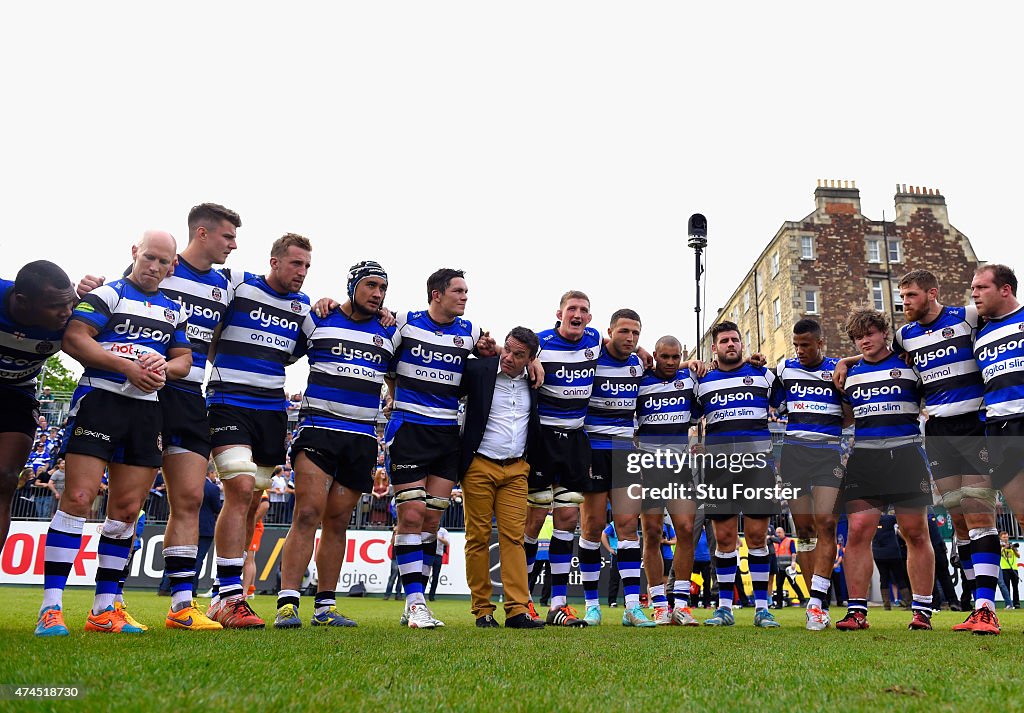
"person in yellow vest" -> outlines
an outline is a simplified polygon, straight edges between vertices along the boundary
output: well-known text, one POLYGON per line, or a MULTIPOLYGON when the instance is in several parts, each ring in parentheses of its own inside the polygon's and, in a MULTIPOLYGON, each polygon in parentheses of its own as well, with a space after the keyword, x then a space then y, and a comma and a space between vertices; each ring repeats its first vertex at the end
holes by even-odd
POLYGON ((999 534, 1000 540, 1000 589, 1006 604, 1006 608, 1020 608, 1020 603, 1018 585, 1019 581, 1017 567, 1019 556, 1016 549, 1017 545, 1010 545, 1008 533, 1004 531, 999 534))

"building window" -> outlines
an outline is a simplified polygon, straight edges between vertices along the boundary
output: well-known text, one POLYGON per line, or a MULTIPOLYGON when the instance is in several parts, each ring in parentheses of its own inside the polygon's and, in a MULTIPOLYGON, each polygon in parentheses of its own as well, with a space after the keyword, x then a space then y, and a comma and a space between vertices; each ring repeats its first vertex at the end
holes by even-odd
POLYGON ((815 289, 808 289, 804 291, 805 312, 809 314, 818 314, 818 291, 815 289))
POLYGON ((748 329, 745 333, 745 345, 749 350, 751 343, 751 334, 749 330, 748 329))
POLYGON ((738 323, 739 317, 739 307, 734 305, 732 312, 732 320, 734 323, 738 323))
POLYGON ((902 263, 902 256, 901 243, 899 239, 888 239, 888 261, 891 263, 902 263))
POLYGON ((884 288, 882 280, 871 280, 871 298, 874 309, 881 311, 885 311, 884 296, 884 288))
POLYGON ((773 300, 773 309, 775 326, 776 328, 780 327, 782 322, 781 307, 781 301, 778 297, 773 300))
POLYGON ((750 304, 750 292, 749 288, 744 292, 743 303, 743 310, 745 314, 748 310, 749 312, 750 304))
POLYGON ((763 311, 758 311, 759 319, 758 330, 759 336, 759 340, 763 342, 765 337, 765 319, 763 311))
POLYGON ((780 267, 780 258, 778 250, 773 254, 771 263, 772 275, 773 277, 778 275, 780 267))
POLYGON ((903 305, 901 296, 898 287, 893 287, 893 297, 892 301, 894 310, 903 311, 903 305))
POLYGON ((872 238, 867 240, 867 257, 869 263, 881 263, 882 259, 881 246, 881 240, 872 238))
POLYGON ((814 240, 813 236, 801 236, 800 240, 801 242, 801 259, 806 260, 812 260, 815 258, 814 251, 814 240))

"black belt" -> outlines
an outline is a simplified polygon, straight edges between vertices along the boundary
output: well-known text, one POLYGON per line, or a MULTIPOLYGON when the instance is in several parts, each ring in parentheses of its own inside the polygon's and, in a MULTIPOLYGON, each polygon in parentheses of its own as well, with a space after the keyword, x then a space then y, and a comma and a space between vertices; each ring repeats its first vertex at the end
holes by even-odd
POLYGON ((498 459, 490 457, 478 452, 475 455, 503 467, 516 463, 524 459, 522 456, 503 459, 498 459))

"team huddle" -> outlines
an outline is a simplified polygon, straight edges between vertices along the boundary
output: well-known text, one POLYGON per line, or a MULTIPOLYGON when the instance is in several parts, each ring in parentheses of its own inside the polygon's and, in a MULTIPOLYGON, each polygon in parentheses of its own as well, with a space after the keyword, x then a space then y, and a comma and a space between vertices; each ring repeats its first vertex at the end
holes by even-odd
POLYGON ((158 468, 162 468, 171 508, 162 551, 172 593, 166 628, 192 630, 265 627, 241 587, 260 492, 287 457, 285 367, 305 356, 310 369, 290 456, 295 478, 295 512, 283 549, 275 628, 301 627, 299 589, 321 527, 315 555, 320 586, 309 622, 314 626, 355 626, 335 606, 348 522, 362 494, 371 491, 377 455, 375 425, 384 385, 388 392, 387 467, 399 514, 393 548, 407 600, 401 623, 415 629, 442 627, 424 599, 440 522, 460 472, 459 406, 469 359, 502 356, 525 346, 523 374, 535 388, 538 425, 523 453, 529 463, 527 513, 516 534, 531 573, 545 517, 552 515, 550 610, 541 618, 530 601, 521 628, 600 625, 601 534, 610 513, 618 536, 617 559, 626 601, 621 623, 634 628, 699 624, 688 607, 697 507, 712 521, 720 600, 707 626, 733 626, 732 594, 739 563, 739 517, 742 513, 757 628, 779 627, 769 608, 768 519, 781 511, 778 488, 786 488, 797 531, 797 556, 809 593, 806 628, 825 630, 839 513, 850 521, 845 560, 850 605, 837 630, 868 629, 867 603, 872 571, 871 542, 882 510, 893 506, 908 552, 908 572, 913 595, 911 629, 931 629, 934 559, 925 518, 934 484, 953 517, 958 553, 974 593, 975 609, 955 630, 999 634, 994 601, 1001 552, 994 517, 998 489, 1016 513, 1024 513, 1024 321, 1011 268, 985 264, 973 276, 971 306, 940 305, 936 277, 922 269, 909 272, 898 284, 908 322, 893 334, 884 313, 856 310, 845 325, 857 356, 826 356, 820 324, 804 318, 793 327, 795 357, 774 371, 746 354, 738 325, 724 320, 712 327, 713 362, 686 361, 678 338, 661 336, 650 353, 640 347, 641 317, 630 308, 613 312, 606 335, 593 328, 590 300, 584 292, 567 291, 558 303, 556 327, 534 333, 517 326, 501 346, 465 317, 469 289, 462 271, 442 268, 427 278, 427 310, 393 313, 384 306, 389 276, 378 262, 360 261, 348 271, 346 300, 312 302, 301 290, 313 255, 310 240, 290 232, 273 243, 266 275, 221 268, 235 247, 240 217, 221 205, 205 203, 190 210, 188 244, 180 250, 170 233, 150 230, 132 248, 132 265, 121 280, 85 276, 76 288, 60 268, 46 260, 28 264, 0 290, 0 547, 9 529, 11 496, 33 440, 36 378, 46 358, 62 349, 83 366, 61 448, 66 461, 66 486, 46 534, 44 595, 35 631, 38 636, 67 636, 62 597, 100 479, 109 470, 108 507, 99 542, 95 597, 85 631, 140 634, 147 628, 128 613, 122 597, 136 521, 158 468), (223 483, 224 503, 216 525, 215 597, 206 613, 194 601, 199 511, 211 458, 223 483), (678 533, 671 607, 660 544, 666 511, 678 533), (585 610, 582 616, 566 600, 577 527, 585 610), (774 411, 788 415, 781 461, 772 462, 769 417, 774 411), (731 495, 708 501, 695 496, 695 481, 731 495), (653 618, 640 605, 641 566, 646 573, 653 618), (854 425, 854 450, 844 464, 841 434, 854 425), (637 471, 625 465, 636 454, 658 454, 637 471), (690 429, 699 422, 706 431, 696 446, 690 429))

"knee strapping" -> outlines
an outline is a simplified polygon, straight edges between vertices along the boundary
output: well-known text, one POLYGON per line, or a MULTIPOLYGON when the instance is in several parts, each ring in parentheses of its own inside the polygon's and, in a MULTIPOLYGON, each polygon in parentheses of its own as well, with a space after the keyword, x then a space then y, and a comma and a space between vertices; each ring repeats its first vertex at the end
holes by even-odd
POLYGON ((424 487, 416 487, 396 492, 395 497, 396 505, 400 505, 408 503, 419 502, 425 502, 427 499, 427 493, 424 487))
POLYGON ((535 508, 541 508, 546 509, 550 507, 553 500, 553 495, 550 487, 530 490, 527 495, 527 501, 529 506, 535 508))
POLYGON ((123 540, 134 537, 135 531, 135 523, 112 520, 108 518, 104 522, 101 529, 101 535, 113 539, 123 540))
POLYGON ((995 508, 997 504, 997 491, 991 488, 972 486, 965 486, 960 489, 963 497, 979 500, 983 502, 990 507, 995 508))
POLYGON ((958 488, 941 495, 942 504, 947 510, 951 510, 960 506, 962 499, 965 495, 964 490, 966 488, 958 488))
POLYGON ((425 500, 427 509, 439 512, 444 512, 450 504, 450 498, 433 496, 428 495, 425 500))
POLYGON ((229 480, 240 475, 247 475, 255 477, 258 467, 252 460, 252 454, 250 448, 239 446, 228 449, 214 456, 214 462, 217 469, 218 475, 221 480, 229 480))
POLYGON ((269 489, 272 485, 272 480, 275 468, 270 466, 257 466, 255 476, 254 491, 260 491, 269 489))
POLYGON ((572 491, 560 486, 556 486, 553 491, 553 508, 578 507, 584 500, 583 495, 578 492, 572 491))

